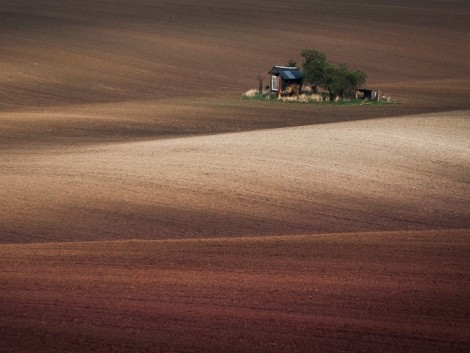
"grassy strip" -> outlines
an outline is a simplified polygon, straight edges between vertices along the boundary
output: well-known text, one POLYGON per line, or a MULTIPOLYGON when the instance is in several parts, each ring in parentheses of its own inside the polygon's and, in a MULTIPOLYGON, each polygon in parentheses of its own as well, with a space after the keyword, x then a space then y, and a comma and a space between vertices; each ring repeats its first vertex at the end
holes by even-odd
POLYGON ((263 94, 257 94, 249 96, 242 95, 242 99, 249 100, 262 101, 266 101, 282 103, 310 104, 319 105, 336 105, 341 106, 364 105, 378 105, 399 104, 399 101, 387 99, 383 99, 379 101, 375 100, 371 101, 371 100, 360 99, 332 100, 326 98, 318 99, 312 99, 307 96, 291 97, 285 97, 279 98, 274 96, 263 94))

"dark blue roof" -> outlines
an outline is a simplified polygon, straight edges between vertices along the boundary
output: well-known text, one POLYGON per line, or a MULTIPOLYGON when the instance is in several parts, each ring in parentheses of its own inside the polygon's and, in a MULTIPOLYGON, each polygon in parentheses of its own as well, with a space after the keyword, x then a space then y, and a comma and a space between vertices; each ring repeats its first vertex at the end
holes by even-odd
POLYGON ((300 80, 304 78, 304 76, 300 70, 298 68, 294 67, 274 66, 269 72, 269 74, 279 74, 283 79, 288 80, 300 80))

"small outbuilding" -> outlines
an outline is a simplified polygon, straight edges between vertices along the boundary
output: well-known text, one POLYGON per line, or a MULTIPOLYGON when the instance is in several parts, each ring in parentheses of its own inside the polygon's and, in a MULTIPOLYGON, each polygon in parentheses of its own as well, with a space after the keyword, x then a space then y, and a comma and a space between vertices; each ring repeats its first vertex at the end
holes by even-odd
POLYGON ((285 95, 299 94, 302 88, 303 81, 304 77, 303 73, 296 67, 275 66, 268 72, 271 76, 270 87, 270 93, 275 93, 280 96, 285 95))
POLYGON ((356 92, 356 98, 360 98, 370 100, 375 100, 379 101, 380 99, 380 92, 378 91, 373 90, 369 89, 357 89, 356 92))

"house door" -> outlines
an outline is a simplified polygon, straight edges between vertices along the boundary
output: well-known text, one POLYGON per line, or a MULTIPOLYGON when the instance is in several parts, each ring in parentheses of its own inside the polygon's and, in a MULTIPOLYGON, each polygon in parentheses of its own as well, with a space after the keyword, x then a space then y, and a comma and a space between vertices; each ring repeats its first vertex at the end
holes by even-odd
POLYGON ((279 91, 279 76, 272 75, 271 78, 271 91, 279 91))

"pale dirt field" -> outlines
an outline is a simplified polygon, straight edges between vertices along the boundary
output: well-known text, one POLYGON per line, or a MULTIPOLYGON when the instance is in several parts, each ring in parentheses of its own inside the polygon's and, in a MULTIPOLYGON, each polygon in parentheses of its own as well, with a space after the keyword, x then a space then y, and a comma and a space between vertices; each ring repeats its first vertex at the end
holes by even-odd
POLYGON ((0 352, 466 352, 470 351, 469 332, 470 124, 470 2, 462 0, 404 1, 240 0, 103 1, 5 0, 0 3, 0 285, 0 352), (302 47, 323 50, 331 60, 368 72, 368 87, 382 90, 401 104, 378 106, 312 106, 254 102, 239 99, 242 92, 257 86, 257 75, 293 58, 299 62, 302 47))
POLYGON ((470 218, 470 174, 470 117, 468 111, 350 122, 219 135, 55 149, 40 149, 33 153, 6 152, 2 155, 1 198, 9 201, 2 204, 0 228, 3 242, 69 241, 113 239, 155 239, 160 238, 336 232, 343 231, 454 228, 468 228, 470 218))

